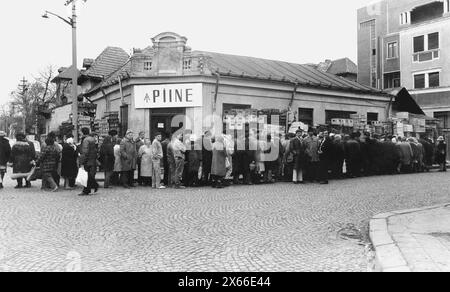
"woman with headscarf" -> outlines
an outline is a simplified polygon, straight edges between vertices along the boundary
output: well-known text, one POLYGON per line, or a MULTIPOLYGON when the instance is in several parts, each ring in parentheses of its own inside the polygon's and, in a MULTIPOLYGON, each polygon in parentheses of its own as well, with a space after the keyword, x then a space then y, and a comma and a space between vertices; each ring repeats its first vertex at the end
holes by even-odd
POLYGON ((443 136, 442 136, 438 138, 437 142, 437 146, 436 161, 440 166, 440 172, 446 172, 447 170, 446 164, 447 150, 447 145, 443 136))
POLYGON ((223 188, 223 181, 226 174, 226 164, 227 152, 224 137, 221 135, 215 139, 214 145, 213 143, 212 160, 211 174, 212 176, 212 188, 223 188))
POLYGON ((112 137, 110 136, 106 136, 103 142, 99 152, 99 161, 101 164, 105 175, 104 188, 107 189, 110 187, 111 183, 111 179, 113 174, 115 161, 114 148, 114 146, 112 142, 112 137))
POLYGON ((152 182, 153 164, 152 160, 153 158, 153 154, 152 143, 150 139, 146 138, 144 140, 144 145, 140 147, 138 154, 138 156, 141 162, 141 171, 140 173, 142 182, 144 186, 152 186, 152 182))
POLYGON ((73 138, 72 136, 69 136, 66 142, 63 146, 62 152, 61 167, 61 175, 64 179, 64 189, 73 189, 75 186, 75 181, 78 174, 78 166, 77 161, 79 154, 73 138))
POLYGON ((54 179, 58 166, 60 158, 60 154, 59 149, 55 142, 54 138, 48 137, 45 142, 46 146, 43 147, 41 155, 37 163, 40 164, 42 173, 42 190, 46 190, 48 189, 52 192, 57 192, 58 188, 57 184, 54 179))
MULTIPOLYGON (((10 158, 10 162, 13 166, 13 174, 25 174, 30 173, 34 163, 34 152, 30 145, 26 140, 26 136, 22 133, 18 133, 16 136, 16 142, 12 149, 10 158)), ((18 189, 23 188, 23 178, 17 178, 17 186, 14 188, 18 189)), ((26 184, 26 188, 30 188, 31 184, 27 180, 26 184)))

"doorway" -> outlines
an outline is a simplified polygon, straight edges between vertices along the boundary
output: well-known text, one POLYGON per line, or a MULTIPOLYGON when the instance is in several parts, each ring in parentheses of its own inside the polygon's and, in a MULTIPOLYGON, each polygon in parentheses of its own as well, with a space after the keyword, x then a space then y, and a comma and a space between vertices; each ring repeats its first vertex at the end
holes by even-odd
POLYGON ((180 115, 184 116, 186 112, 184 108, 171 108, 169 109, 152 109, 150 113, 150 138, 153 139, 155 134, 159 132, 163 134, 163 140, 169 134, 171 134, 180 129, 184 126, 185 120, 184 118, 182 123, 181 123, 175 127, 172 127, 172 121, 175 116, 180 115))

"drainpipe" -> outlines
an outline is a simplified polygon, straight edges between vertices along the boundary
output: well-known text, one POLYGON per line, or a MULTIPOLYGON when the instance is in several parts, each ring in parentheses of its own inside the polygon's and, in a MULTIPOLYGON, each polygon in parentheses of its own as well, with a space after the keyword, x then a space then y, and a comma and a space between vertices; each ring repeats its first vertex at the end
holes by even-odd
POLYGON ((121 76, 118 76, 119 86, 120 93, 121 97, 121 104, 124 105, 125 105, 125 101, 123 91, 122 80, 121 76))
POLYGON ((293 90, 291 99, 289 105, 288 110, 291 111, 292 107, 297 91, 298 87, 299 87, 299 83, 297 82, 295 83, 294 84, 294 90, 293 90))
POLYGON ((218 94, 220 82, 220 74, 217 72, 216 72, 212 74, 215 76, 216 76, 216 80, 215 91, 213 103, 213 113, 215 113, 217 108, 217 104, 218 94))

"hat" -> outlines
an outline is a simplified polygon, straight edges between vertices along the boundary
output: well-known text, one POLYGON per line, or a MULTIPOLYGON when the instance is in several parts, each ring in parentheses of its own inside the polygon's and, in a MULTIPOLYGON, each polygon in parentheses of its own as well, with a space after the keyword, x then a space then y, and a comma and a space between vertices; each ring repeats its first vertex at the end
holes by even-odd
POLYGON ((444 141, 444 137, 442 136, 441 136, 436 140, 439 141, 444 141))
POLYGON ((4 131, 0 131, 0 137, 5 137, 6 136, 6 132, 4 131))
POLYGON ((131 134, 129 133, 133 134, 133 131, 131 130, 127 130, 126 135, 131 134))
POLYGON ((197 140, 197 136, 194 134, 192 135, 190 135, 190 140, 191 142, 195 142, 197 140))

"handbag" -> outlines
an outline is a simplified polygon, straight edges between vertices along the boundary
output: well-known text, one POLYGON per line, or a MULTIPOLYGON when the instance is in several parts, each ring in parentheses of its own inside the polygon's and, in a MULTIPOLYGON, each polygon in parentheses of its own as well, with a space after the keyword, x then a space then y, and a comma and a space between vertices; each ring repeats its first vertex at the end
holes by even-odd
POLYGON ((83 167, 81 167, 78 172, 78 174, 76 179, 76 183, 81 185, 82 186, 87 187, 88 183, 88 174, 83 167))

